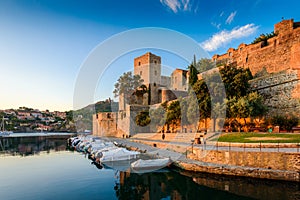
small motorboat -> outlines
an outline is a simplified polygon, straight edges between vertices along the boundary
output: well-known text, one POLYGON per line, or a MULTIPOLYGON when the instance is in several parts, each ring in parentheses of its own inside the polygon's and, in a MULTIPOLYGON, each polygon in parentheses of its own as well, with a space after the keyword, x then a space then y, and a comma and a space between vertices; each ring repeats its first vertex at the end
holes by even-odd
POLYGON ((131 151, 126 150, 128 149, 122 148, 118 148, 114 149, 110 149, 109 151, 102 152, 100 156, 100 162, 114 161, 127 160, 136 159, 137 157, 140 153, 139 152, 131 151))
POLYGON ((133 172, 138 173, 143 173, 152 172, 163 168, 169 166, 172 162, 170 158, 161 158, 159 159, 154 159, 144 160, 140 159, 132 163, 131 164, 131 168, 133 172))

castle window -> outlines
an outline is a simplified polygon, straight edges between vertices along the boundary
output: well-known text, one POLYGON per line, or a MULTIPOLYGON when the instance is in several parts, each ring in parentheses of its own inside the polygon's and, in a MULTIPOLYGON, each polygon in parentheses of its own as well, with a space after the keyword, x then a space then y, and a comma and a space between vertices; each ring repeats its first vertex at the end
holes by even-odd
POLYGON ((142 76, 142 71, 140 71, 140 76, 142 76))
POLYGON ((232 52, 229 52, 229 56, 231 57, 232 56, 232 52))
POLYGON ((155 59, 154 63, 157 64, 157 61, 155 59))
POLYGON ((154 86, 156 86, 156 83, 154 81, 154 86))
POLYGON ((154 73, 155 75, 156 76, 157 76, 157 72, 156 69, 154 73))
POLYGON ((248 57, 246 57, 246 64, 248 61, 248 57))
POLYGON ((138 62, 139 67, 141 64, 141 62, 138 62))

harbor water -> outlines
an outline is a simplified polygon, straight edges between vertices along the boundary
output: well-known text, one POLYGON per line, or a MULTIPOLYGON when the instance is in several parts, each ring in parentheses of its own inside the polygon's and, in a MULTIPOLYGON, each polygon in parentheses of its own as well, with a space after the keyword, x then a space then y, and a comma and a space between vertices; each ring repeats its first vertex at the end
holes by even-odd
POLYGON ((20 137, 4 138, 0 138, 1 142, 0 165, 0 199, 10 200, 21 199, 28 199, 32 200, 43 199, 144 199, 299 199, 299 185, 295 183, 262 180, 232 177, 210 175, 173 170, 173 169, 141 174, 136 174, 109 168, 96 166, 91 162, 86 155, 75 151, 71 151, 67 150, 66 139, 70 136, 61 134, 61 135, 20 137))

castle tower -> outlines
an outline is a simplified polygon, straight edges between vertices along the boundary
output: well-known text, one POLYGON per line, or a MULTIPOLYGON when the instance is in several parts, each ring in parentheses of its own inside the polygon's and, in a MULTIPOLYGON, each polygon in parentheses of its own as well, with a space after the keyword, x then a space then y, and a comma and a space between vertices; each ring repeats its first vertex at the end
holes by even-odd
POLYGON ((161 57, 155 55, 149 52, 147 52, 147 53, 141 56, 134 59, 134 74, 136 75, 140 75, 143 80, 145 85, 154 84, 160 84, 161 82, 161 57))
POLYGON ((144 80, 144 84, 147 88, 149 90, 148 95, 148 103, 149 105, 153 104, 158 103, 158 97, 157 90, 158 88, 161 84, 161 57, 155 55, 149 52, 147 52, 147 53, 141 56, 134 59, 134 74, 136 75, 140 75, 140 77, 144 80))

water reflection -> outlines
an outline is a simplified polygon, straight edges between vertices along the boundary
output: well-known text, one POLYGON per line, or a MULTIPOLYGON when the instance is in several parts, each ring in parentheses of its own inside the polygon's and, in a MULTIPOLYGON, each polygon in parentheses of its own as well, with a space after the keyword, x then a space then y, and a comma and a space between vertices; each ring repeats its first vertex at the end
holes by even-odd
POLYGON ((14 155, 18 155, 25 156, 38 154, 41 152, 45 152, 49 153, 51 150, 56 151, 62 151, 66 150, 67 146, 67 145, 66 141, 69 136, 65 135, 60 135, 56 136, 44 136, 22 137, 16 137, 0 138, 0 155, 6 155, 4 154, 14 155))
POLYGON ((217 176, 206 174, 183 172, 175 172, 173 171, 168 173, 156 173, 138 174, 126 172, 119 172, 119 181, 115 186, 116 195, 120 200, 127 199, 188 199, 273 199, 281 200, 286 199, 299 199, 300 195, 298 183, 269 181, 263 180, 221 176, 217 176))
POLYGON ((122 200, 125 199, 252 199, 238 195, 232 194, 225 191, 219 190, 202 185, 195 182, 190 177, 184 176, 180 174, 175 172, 165 173, 157 173, 137 174, 125 172, 120 172, 119 177, 119 183, 115 187, 117 197, 122 200))

